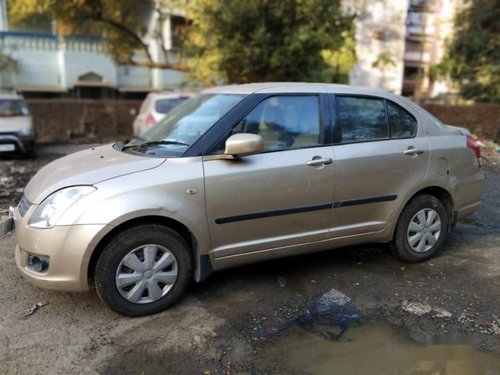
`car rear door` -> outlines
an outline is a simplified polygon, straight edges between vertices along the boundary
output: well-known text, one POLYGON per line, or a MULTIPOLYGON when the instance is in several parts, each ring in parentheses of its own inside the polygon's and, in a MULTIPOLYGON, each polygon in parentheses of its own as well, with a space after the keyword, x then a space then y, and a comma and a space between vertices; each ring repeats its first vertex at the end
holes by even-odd
POLYGON ((332 237, 341 237, 379 231, 383 229, 402 201, 407 198, 408 193, 425 177, 429 161, 429 149, 424 129, 419 127, 415 116, 401 106, 384 98, 339 95, 331 97, 335 120, 334 130, 335 174, 335 187, 332 217, 333 226, 332 237))
POLYGON ((208 224, 215 258, 227 257, 308 242, 327 239, 331 223, 331 205, 333 190, 333 151, 331 145, 325 145, 326 124, 322 114, 324 109, 322 96, 317 94, 302 94, 298 95, 273 95, 264 99, 245 116, 234 128, 232 133, 254 133, 263 136, 265 152, 232 160, 215 160, 211 157, 204 157, 205 188, 208 224))

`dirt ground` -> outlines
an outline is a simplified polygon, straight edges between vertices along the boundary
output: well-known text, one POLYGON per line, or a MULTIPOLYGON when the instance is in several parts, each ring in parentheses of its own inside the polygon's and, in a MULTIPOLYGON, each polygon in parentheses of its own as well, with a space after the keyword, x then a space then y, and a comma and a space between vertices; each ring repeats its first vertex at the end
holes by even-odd
MULTIPOLYGON (((363 325, 372 322, 382 322, 408 333, 416 342, 424 344, 437 337, 446 344, 467 343, 486 352, 496 353, 500 364, 500 160, 493 148, 486 151, 484 203, 480 211, 460 223, 449 236, 442 251, 432 260, 417 264, 404 264, 393 258, 384 245, 360 246, 257 264, 217 273, 201 284, 192 284, 184 298, 170 310, 150 317, 132 319, 117 315, 105 307, 94 293, 64 293, 38 289, 28 283, 17 272, 13 256, 14 240, 11 235, 0 240, 0 374, 109 374, 242 374, 291 373, 277 356, 273 362, 261 362, 269 348, 291 327, 305 326, 311 331, 325 337, 326 318, 315 313, 319 302, 337 292, 349 298, 350 311, 344 323, 336 321, 331 324, 349 329, 349 318, 363 325), (27 316, 30 308, 38 302, 42 306, 27 316)), ((37 161, 0 159, 0 211, 21 198, 23 186, 37 170, 55 157, 54 149, 44 149, 37 161)))

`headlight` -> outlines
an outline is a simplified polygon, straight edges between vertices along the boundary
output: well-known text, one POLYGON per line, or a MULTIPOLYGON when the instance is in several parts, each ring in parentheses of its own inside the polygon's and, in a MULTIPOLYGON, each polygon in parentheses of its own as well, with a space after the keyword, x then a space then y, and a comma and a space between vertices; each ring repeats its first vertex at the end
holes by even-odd
POLYGON ((73 204, 86 195, 96 190, 96 188, 89 186, 76 186, 62 189, 54 193, 44 200, 37 208, 30 219, 29 224, 31 227, 47 229, 54 227, 54 226, 65 211, 73 204))

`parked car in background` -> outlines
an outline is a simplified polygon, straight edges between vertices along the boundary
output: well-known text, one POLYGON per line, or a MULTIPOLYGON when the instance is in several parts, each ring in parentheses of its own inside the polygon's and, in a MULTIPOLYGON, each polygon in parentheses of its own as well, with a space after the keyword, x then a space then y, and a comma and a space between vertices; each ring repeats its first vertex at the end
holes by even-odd
POLYGON ((191 93, 158 93, 154 92, 148 94, 144 100, 136 117, 133 123, 133 135, 141 135, 154 126, 169 112, 176 106, 185 101, 194 95, 191 93))
POLYGON ((339 85, 292 83, 261 83, 210 88, 177 107, 162 121, 139 138, 94 148, 67 156, 42 168, 28 184, 21 202, 12 212, 16 235, 15 261, 22 275, 39 287, 71 291, 88 291, 92 280, 101 299, 118 313, 133 316, 152 314, 168 308, 184 293, 191 279, 202 281, 214 271, 253 262, 372 242, 389 243, 398 258, 406 262, 419 262, 430 258, 439 250, 456 221, 480 208, 483 185, 479 150, 466 129, 444 125, 419 106, 405 98, 385 92, 339 85))
POLYGON ((0 154, 5 153, 17 153, 32 157, 35 153, 35 144, 36 138, 31 115, 27 105, 23 97, 17 94, 4 94, 0 93, 0 154))

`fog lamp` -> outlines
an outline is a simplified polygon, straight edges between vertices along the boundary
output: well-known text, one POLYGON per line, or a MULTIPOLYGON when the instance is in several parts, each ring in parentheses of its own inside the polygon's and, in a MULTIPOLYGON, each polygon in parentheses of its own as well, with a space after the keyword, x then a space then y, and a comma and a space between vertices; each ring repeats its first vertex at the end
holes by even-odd
POLYGON ((33 271, 40 273, 47 271, 49 267, 50 258, 46 256, 44 256, 29 254, 28 259, 28 268, 33 271))

